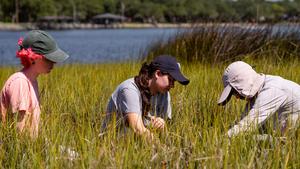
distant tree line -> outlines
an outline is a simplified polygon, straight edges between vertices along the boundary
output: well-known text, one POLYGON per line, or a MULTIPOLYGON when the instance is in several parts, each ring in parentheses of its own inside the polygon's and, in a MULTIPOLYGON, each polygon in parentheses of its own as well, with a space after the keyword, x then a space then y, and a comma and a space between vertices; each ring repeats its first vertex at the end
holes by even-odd
POLYGON ((89 22, 94 15, 105 13, 111 13, 125 16, 134 22, 169 22, 173 23, 180 22, 194 22, 199 21, 203 22, 210 21, 238 22, 269 21, 288 20, 297 21, 300 13, 300 0, 0 0, 0 21, 5 22, 34 22, 43 16, 71 16, 75 21, 89 22))

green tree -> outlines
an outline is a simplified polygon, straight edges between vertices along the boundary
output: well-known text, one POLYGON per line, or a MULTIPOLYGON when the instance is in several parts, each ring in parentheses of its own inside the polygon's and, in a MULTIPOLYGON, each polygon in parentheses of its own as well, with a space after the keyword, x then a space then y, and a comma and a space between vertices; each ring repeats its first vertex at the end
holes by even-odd
POLYGON ((1 8, 1 10, 3 14, 2 18, 4 22, 9 22, 13 21, 14 16, 15 12, 15 2, 11 0, 0 0, 1 8))
POLYGON ((116 0, 104 0, 103 4, 104 12, 113 13, 118 13, 117 6, 118 1, 116 0))
POLYGON ((75 3, 76 17, 78 17, 78 19, 88 20, 92 18, 94 16, 98 14, 100 14, 104 12, 104 1, 102 0, 76 0, 75 3))

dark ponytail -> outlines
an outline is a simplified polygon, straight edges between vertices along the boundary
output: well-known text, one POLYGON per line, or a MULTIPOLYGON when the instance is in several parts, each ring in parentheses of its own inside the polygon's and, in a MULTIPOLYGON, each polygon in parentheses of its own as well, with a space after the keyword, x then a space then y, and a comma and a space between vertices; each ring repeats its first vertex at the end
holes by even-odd
POLYGON ((151 102, 151 93, 149 88, 148 85, 149 80, 153 77, 155 71, 158 70, 158 67, 151 63, 150 64, 144 63, 143 64, 140 70, 139 75, 134 77, 135 84, 136 84, 140 91, 142 100, 142 110, 143 116, 147 115, 148 111, 150 110, 151 102))

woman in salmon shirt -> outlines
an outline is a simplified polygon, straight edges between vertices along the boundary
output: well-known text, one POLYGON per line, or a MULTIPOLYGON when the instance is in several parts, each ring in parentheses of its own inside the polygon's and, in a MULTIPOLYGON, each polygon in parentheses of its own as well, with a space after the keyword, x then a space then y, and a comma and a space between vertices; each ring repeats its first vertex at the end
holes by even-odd
POLYGON ((28 33, 24 39, 20 38, 18 42, 20 49, 16 52, 16 56, 20 59, 23 69, 11 75, 5 83, 0 94, 0 104, 2 127, 16 127, 17 131, 22 132, 28 131, 31 137, 35 139, 38 135, 38 128, 40 117, 39 95, 37 78, 41 74, 46 74, 51 71, 55 63, 65 61, 69 56, 58 47, 54 39, 47 32, 39 30, 33 30, 28 33), (11 123, 15 123, 17 125, 11 125, 11 123))

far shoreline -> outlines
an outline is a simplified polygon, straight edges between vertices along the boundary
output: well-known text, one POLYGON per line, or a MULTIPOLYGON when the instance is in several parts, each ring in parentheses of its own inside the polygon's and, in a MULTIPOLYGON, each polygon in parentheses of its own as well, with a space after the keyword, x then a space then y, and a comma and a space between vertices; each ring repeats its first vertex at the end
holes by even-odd
MULTIPOLYGON (((272 23, 257 23, 241 22, 237 23, 231 22, 226 23, 218 22, 220 23, 215 22, 201 23, 158 23, 154 24, 148 23, 132 23, 127 22, 123 23, 118 23, 107 25, 98 24, 84 23, 66 23, 54 24, 53 29, 49 29, 45 28, 45 30, 78 30, 83 29, 87 30, 102 29, 141 29, 162 28, 192 28, 196 26, 216 26, 214 25, 222 26, 227 25, 239 27, 265 26, 268 25, 284 24, 299 25, 299 23, 288 22, 272 23)), ((36 23, 6 23, 0 22, 0 31, 23 31, 37 29, 43 29, 36 26, 36 23)))
MULTIPOLYGON (((144 29, 151 28, 190 28, 194 25, 190 23, 180 23, 176 24, 170 23, 159 23, 155 24, 147 23, 117 23, 109 25, 94 24, 88 23, 63 23, 61 24, 56 24, 54 25, 54 29, 45 29, 48 30, 66 30, 87 29, 141 29, 146 28, 144 29)), ((0 31, 23 31, 37 29, 41 29, 35 25, 37 24, 35 23, 8 23, 0 22, 0 31)))

